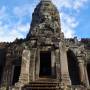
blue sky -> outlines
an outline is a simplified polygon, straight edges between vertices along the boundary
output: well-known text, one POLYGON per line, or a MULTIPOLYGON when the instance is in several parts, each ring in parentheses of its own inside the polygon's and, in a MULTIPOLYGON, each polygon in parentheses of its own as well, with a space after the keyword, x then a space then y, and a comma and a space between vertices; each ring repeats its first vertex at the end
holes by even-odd
MULTIPOLYGON (((28 32, 30 27, 30 23, 32 18, 32 13, 34 9, 40 0, 0 0, 0 42, 4 41, 7 42, 7 41, 10 42, 14 41, 17 38, 25 38, 28 32)), ((89 31, 90 27, 90 0, 52 0, 52 1, 57 7, 60 13, 61 22, 61 26, 62 30, 64 33, 66 38, 70 38, 76 36, 79 38, 90 38, 90 29, 89 31)))

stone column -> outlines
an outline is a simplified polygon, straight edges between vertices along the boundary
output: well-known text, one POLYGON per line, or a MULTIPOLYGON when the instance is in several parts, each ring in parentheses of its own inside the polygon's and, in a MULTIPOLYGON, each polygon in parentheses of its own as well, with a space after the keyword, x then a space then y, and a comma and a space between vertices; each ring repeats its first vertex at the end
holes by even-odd
POLYGON ((67 85, 71 85, 71 83, 69 73, 68 67, 67 56, 66 48, 64 44, 62 43, 64 42, 60 42, 59 46, 60 52, 60 57, 61 71, 61 84, 67 85))
POLYGON ((6 57, 6 61, 7 61, 5 65, 3 73, 2 82, 1 86, 4 86, 8 89, 11 84, 11 72, 12 68, 11 64, 11 60, 13 60, 15 59, 10 57, 12 56, 8 57, 6 57))
POLYGON ((36 51, 38 51, 34 48, 31 48, 33 49, 29 51, 31 52, 30 59, 30 63, 29 74, 29 78, 30 82, 33 81, 35 81, 35 65, 36 55, 36 51))
POLYGON ((86 69, 87 66, 85 64, 85 76, 86 86, 89 87, 89 81, 87 71, 87 67, 86 69))
POLYGON ((9 66, 8 71, 8 82, 10 87, 12 85, 13 77, 12 79, 12 74, 13 66, 9 66))
POLYGON ((35 80, 39 79, 40 66, 40 50, 38 48, 36 53, 36 57, 35 66, 36 64, 35 70, 35 75, 36 73, 35 77, 35 80))
POLYGON ((11 76, 11 85, 13 81, 14 71, 15 66, 13 64, 11 72, 12 73, 11 76))
POLYGON ((51 64, 52 72, 52 76, 55 76, 56 72, 55 71, 55 52, 53 51, 51 51, 51 64))
POLYGON ((60 53, 58 48, 55 52, 55 56, 56 68, 56 77, 58 81, 61 81, 61 77, 60 66, 60 57, 59 53, 60 53))
POLYGON ((30 54, 31 56, 30 50, 26 49, 24 51, 23 49, 22 58, 21 71, 21 73, 19 79, 19 83, 22 85, 29 83, 29 75, 30 61, 30 54))
POLYGON ((86 85, 86 75, 84 74, 87 74, 85 68, 83 57, 84 56, 77 56, 79 69, 80 81, 82 85, 86 85))
POLYGON ((9 73, 10 75, 9 71, 9 67, 5 67, 4 71, 3 76, 2 84, 0 90, 3 90, 2 88, 6 88, 4 90, 7 90, 9 88, 10 84, 10 77, 9 73))

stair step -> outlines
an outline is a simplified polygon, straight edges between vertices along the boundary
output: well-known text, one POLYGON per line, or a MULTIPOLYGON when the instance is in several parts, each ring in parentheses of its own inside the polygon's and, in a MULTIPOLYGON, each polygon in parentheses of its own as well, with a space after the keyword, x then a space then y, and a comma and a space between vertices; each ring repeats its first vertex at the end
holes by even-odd
POLYGON ((30 85, 30 87, 43 87, 41 86, 45 87, 47 86, 50 87, 56 87, 56 85, 30 85))
POLYGON ((55 80, 57 79, 44 78, 41 78, 37 80, 29 83, 29 84, 24 86, 24 88, 27 88, 24 90, 56 90, 57 87, 59 83, 55 80))
POLYGON ((33 90, 31 89, 40 90, 40 89, 42 90, 45 89, 43 90, 49 89, 47 90, 51 90, 55 89, 56 90, 56 87, 26 87, 26 89, 30 89, 33 90))
POLYGON ((58 82, 30 82, 32 83, 28 83, 31 84, 58 84, 58 82))

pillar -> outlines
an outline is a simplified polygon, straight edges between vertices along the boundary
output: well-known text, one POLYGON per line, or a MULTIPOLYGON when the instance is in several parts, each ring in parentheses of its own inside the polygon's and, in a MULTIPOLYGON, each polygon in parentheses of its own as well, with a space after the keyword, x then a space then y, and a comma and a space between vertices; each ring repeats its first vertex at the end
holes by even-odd
POLYGON ((79 69, 80 81, 82 85, 89 86, 88 78, 86 69, 85 64, 83 58, 83 56, 77 56, 79 69))
POLYGON ((61 81, 61 77, 60 66, 60 57, 59 52, 60 54, 59 49, 58 49, 56 50, 55 51, 55 56, 56 68, 56 75, 57 81, 61 81))
POLYGON ((14 70, 15 66, 13 64, 11 72, 12 73, 11 76, 11 85, 12 85, 14 73, 14 70))
POLYGON ((64 42, 60 42, 60 46, 59 44, 60 50, 60 57, 61 71, 61 81, 62 79, 61 83, 67 85, 71 85, 71 83, 69 73, 68 67, 67 56, 66 48, 64 44, 62 43, 64 42))
POLYGON ((56 72, 55 71, 55 52, 53 51, 51 51, 51 64, 52 72, 52 76, 55 76, 56 72))
POLYGON ((12 82, 11 81, 12 77, 11 79, 12 69, 11 63, 12 65, 11 61, 15 59, 10 57, 12 56, 9 57, 6 57, 6 61, 7 61, 5 65, 6 65, 4 68, 3 77, 2 78, 2 82, 1 86, 7 87, 6 88, 7 90, 10 86, 12 82))
POLYGON ((35 66, 36 64, 35 71, 35 80, 38 80, 39 78, 40 66, 40 52, 39 48, 37 48, 36 55, 35 66))
POLYGON ((30 50, 26 49, 24 51, 23 49, 22 58, 21 71, 21 73, 19 79, 19 83, 22 85, 29 83, 29 75, 30 61, 30 54, 31 56, 30 50))
POLYGON ((6 69, 3 75, 3 79, 2 83, 0 87, 1 87, 0 90, 8 90, 11 84, 10 79, 11 81, 11 76, 10 78, 11 74, 10 69, 11 68, 6 69), (1 89, 4 88, 6 89, 1 89), (8 71, 8 69, 9 69, 9 70, 8 71))
POLYGON ((31 52, 30 55, 30 62, 29 66, 30 64, 29 71, 29 81, 32 82, 30 81, 35 81, 35 66, 36 62, 35 64, 36 60, 36 53, 37 49, 33 48, 29 51, 31 52))
POLYGON ((87 70, 87 66, 85 66, 85 74, 86 86, 89 87, 89 82, 87 70))

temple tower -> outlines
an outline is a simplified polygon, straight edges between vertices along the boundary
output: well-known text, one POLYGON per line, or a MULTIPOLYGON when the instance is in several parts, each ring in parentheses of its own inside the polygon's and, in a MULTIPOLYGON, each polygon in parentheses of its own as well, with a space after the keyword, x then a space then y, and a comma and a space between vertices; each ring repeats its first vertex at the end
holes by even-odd
POLYGON ((54 4, 53 4, 51 0, 40 0, 39 4, 36 7, 32 15, 32 20, 29 32, 28 33, 25 40, 17 40, 12 43, 7 44, 6 42, 5 47, 1 47, 5 45, 3 44, 5 43, 1 44, 0 51, 0 90, 87 90, 88 87, 89 89, 90 83, 90 50, 85 49, 85 46, 79 41, 76 38, 72 39, 65 39, 64 36, 63 32, 61 31, 60 16, 58 11, 54 4))
POLYGON ((57 9, 53 4, 51 1, 52 0, 41 0, 40 2, 36 7, 33 14, 32 13, 32 18, 31 27, 29 32, 27 36, 27 39, 30 39, 32 37, 30 36, 38 37, 36 36, 41 36, 42 38, 41 34, 45 36, 47 32, 49 35, 50 33, 50 36, 58 34, 58 36, 60 36, 61 30, 60 26, 60 22, 59 13, 57 9))
POLYGON ((23 90, 28 90, 24 88, 29 88, 34 89, 35 87, 40 89, 45 87, 45 84, 48 89, 51 87, 48 84, 49 82, 51 86, 52 84, 51 88, 55 89, 56 87, 59 88, 60 88, 59 85, 69 85, 71 84, 68 69, 67 58, 65 45, 64 40, 64 36, 62 32, 61 31, 61 26, 60 22, 59 13, 57 9, 53 3, 52 4, 51 0, 41 0, 39 4, 36 7, 32 15, 32 20, 30 30, 26 38, 29 43, 26 50, 24 51, 23 52, 23 60, 25 60, 26 54, 25 56, 25 52, 28 52, 29 54, 28 56, 30 57, 28 61, 28 63, 26 63, 25 67, 22 65, 20 80, 20 82, 24 82, 25 78, 23 74, 25 74, 28 78, 26 80, 27 82, 22 84, 27 85, 23 87, 23 90), (26 74, 24 73, 26 72, 23 72, 23 66, 25 70, 26 67, 27 71, 26 74), (42 84, 41 85, 41 86, 38 85, 42 84))

